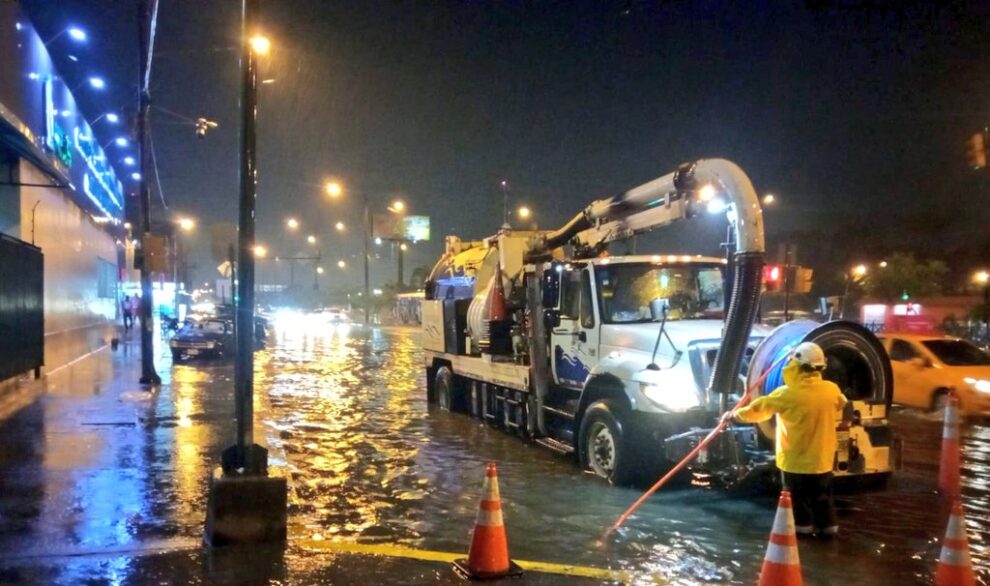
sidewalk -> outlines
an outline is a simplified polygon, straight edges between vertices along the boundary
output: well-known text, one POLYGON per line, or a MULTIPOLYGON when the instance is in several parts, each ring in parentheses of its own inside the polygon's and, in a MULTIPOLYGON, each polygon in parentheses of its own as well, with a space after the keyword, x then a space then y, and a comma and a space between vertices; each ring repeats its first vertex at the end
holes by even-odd
MULTIPOLYGON (((129 335, 115 353, 107 348, 39 380, 6 387, 0 397, 0 414, 16 411, 0 421, 0 584, 178 584, 197 583, 220 584, 448 584, 463 583, 435 553, 384 552, 354 544, 314 544, 291 525, 288 548, 237 547, 213 550, 201 546, 209 474, 222 452, 234 440, 232 367, 224 363, 172 367, 165 351, 157 369, 164 382, 157 392, 146 392, 137 383, 140 373, 140 354, 136 334, 129 335)), ((597 583, 601 580, 531 572, 515 584, 597 583)), ((265 430, 258 424, 263 418, 266 397, 256 397, 256 440, 264 444, 265 430)), ((274 452, 269 463, 276 468, 285 461, 274 452)))

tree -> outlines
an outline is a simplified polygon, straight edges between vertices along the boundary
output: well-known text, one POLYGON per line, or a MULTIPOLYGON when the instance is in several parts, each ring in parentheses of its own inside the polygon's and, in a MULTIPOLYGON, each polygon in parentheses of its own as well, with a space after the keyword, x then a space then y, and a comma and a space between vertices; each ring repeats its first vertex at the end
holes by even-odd
POLYGON ((911 253, 895 253, 886 262, 886 266, 873 265, 865 276, 862 285, 867 296, 883 300, 888 303, 903 299, 905 293, 911 298, 924 297, 941 294, 943 287, 943 278, 949 270, 945 262, 937 260, 919 260, 911 253))

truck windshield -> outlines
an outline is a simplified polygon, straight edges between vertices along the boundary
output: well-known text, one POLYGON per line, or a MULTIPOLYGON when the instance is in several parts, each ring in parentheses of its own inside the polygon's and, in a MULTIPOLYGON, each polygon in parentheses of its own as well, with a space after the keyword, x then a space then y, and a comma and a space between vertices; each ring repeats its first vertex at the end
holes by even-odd
POLYGON ((613 265, 599 265, 595 267, 601 303, 603 321, 610 323, 639 323, 652 321, 650 302, 654 300, 666 300, 669 307, 667 320, 700 319, 720 319, 723 314, 723 286, 722 267, 717 265, 686 264, 682 265, 617 264, 613 265))

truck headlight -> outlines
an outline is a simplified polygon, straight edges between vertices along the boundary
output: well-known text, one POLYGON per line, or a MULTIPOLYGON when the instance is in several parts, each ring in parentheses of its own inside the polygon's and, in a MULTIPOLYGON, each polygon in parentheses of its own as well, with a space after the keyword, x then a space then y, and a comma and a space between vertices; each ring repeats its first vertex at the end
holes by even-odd
POLYGON ((967 383, 977 391, 985 393, 990 393, 990 380, 977 379, 970 377, 966 377, 963 381, 967 383))
POLYGON ((672 387, 662 387, 659 385, 641 383, 641 391, 647 398, 658 406, 666 410, 676 412, 682 412, 700 405, 697 395, 692 389, 679 386, 672 387))

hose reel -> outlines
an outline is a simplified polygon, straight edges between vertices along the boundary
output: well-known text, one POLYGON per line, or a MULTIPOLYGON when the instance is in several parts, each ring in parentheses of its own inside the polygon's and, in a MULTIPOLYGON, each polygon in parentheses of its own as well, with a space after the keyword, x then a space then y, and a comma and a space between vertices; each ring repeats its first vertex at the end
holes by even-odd
MULTIPOLYGON (((847 321, 834 321, 823 324, 808 320, 796 320, 782 325, 773 330, 756 349, 750 363, 747 375, 747 385, 753 384, 763 371, 802 342, 813 342, 821 346, 825 354, 827 363, 823 378, 837 384, 849 401, 862 401, 872 404, 884 404, 889 408, 893 395, 893 376, 889 358, 880 340, 862 325, 847 321)), ((761 395, 768 394, 783 384, 782 373, 786 361, 782 361, 768 375, 759 389, 761 395)), ((760 424, 761 432, 768 438, 773 439, 773 420, 760 424)))

